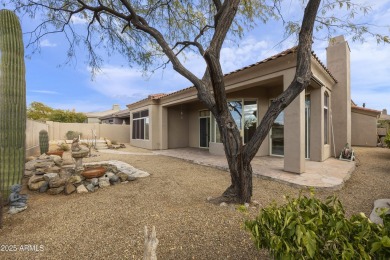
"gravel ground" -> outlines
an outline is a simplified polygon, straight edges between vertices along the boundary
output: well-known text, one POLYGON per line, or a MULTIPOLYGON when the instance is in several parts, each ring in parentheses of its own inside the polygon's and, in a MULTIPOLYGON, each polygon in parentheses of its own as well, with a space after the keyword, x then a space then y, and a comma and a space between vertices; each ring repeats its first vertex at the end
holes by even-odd
MULTIPOLYGON (((50 196, 45 194, 34 193, 24 189, 24 192, 30 194, 28 209, 21 213, 14 215, 4 214, 4 227, 1 231, 0 244, 0 259, 142 259, 144 238, 143 231, 145 226, 155 226, 159 242, 157 253, 158 259, 268 259, 268 253, 256 250, 249 236, 242 228, 244 216, 232 207, 219 207, 206 202, 207 197, 220 195, 229 184, 230 178, 226 172, 213 168, 197 165, 173 158, 156 155, 120 155, 99 153, 99 156, 86 159, 85 161, 93 161, 113 159, 124 161, 142 170, 149 172, 151 176, 128 183, 101 189, 94 193, 50 196), (22 251, 20 245, 30 245, 30 251, 22 251), (15 249, 17 252, 4 252, 15 249), (39 252, 31 252, 32 248, 39 252)), ((355 148, 358 161, 358 167, 343 189, 337 192, 348 214, 363 212, 369 215, 374 200, 381 198, 390 198, 390 149, 376 148, 359 148, 355 148)), ((281 183, 254 178, 253 200, 258 201, 261 207, 268 205, 271 201, 283 202, 283 195, 297 195, 300 190, 281 183)), ((334 194, 330 191, 317 191, 318 196, 323 197, 334 194)), ((145 150, 131 147, 124 150, 132 152, 148 152, 145 150)), ((251 208, 250 212, 253 216, 259 209, 251 208)), ((71 163, 68 153, 64 162, 71 163)))

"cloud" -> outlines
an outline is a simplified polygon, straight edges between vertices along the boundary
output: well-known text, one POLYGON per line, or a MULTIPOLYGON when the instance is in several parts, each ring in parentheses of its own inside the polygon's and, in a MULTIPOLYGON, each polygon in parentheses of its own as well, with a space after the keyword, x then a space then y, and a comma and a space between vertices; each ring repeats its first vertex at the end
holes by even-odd
POLYGON ((137 101, 147 97, 148 95, 156 93, 168 93, 190 85, 188 81, 176 73, 172 68, 168 68, 165 70, 160 70, 148 77, 143 75, 142 71, 132 68, 123 67, 117 66, 107 65, 102 67, 99 73, 95 76, 94 80, 88 82, 88 86, 92 89, 110 98, 121 100, 125 100, 129 103, 137 101))
POLYGON ((40 44, 41 47, 56 47, 57 45, 56 43, 52 43, 47 39, 45 39, 41 41, 40 44))
POLYGON ((76 25, 81 24, 86 24, 87 22, 87 20, 78 16, 74 15, 71 18, 71 22, 76 25))
POLYGON ((30 90, 29 92, 44 94, 55 95, 59 95, 60 93, 56 91, 44 90, 30 90))

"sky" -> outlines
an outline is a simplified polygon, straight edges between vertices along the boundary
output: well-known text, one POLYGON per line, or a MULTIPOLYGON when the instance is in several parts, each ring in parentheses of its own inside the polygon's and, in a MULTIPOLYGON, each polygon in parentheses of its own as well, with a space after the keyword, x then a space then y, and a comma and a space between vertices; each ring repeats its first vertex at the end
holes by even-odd
MULTIPOLYGON (((121 56, 117 54, 106 56, 100 72, 93 77, 86 61, 86 51, 80 48, 76 59, 72 60, 69 64, 65 64, 68 46, 63 35, 58 34, 45 37, 40 43, 40 52, 32 54, 32 49, 26 48, 26 75, 27 105, 34 101, 41 102, 53 108, 75 110, 79 112, 91 112, 102 111, 111 109, 113 104, 119 104, 121 109, 125 109, 127 104, 135 102, 155 93, 170 93, 191 86, 191 83, 177 73, 168 65, 166 69, 159 69, 152 74, 144 75, 141 68, 135 66, 129 67, 127 63, 121 56)), ((361 107, 364 102, 367 108, 381 110, 385 108, 390 109, 390 44, 377 44, 376 39, 366 38, 366 42, 353 42, 350 37, 346 36, 351 50, 351 90, 352 100, 361 107)), ((291 37, 284 41, 283 28, 280 21, 257 25, 253 30, 246 33, 243 38, 233 41, 226 41, 221 52, 221 62, 224 74, 262 60, 295 45, 295 39, 291 37)), ((375 25, 375 29, 384 34, 390 35, 389 28, 379 27, 390 23, 390 1, 371 1, 372 12, 363 18, 357 18, 357 22, 364 21, 375 25)), ((198 76, 202 75, 204 65, 200 58, 189 53, 185 62, 198 76)), ((314 40, 313 49, 322 61, 326 65, 326 41, 314 40)), ((37 22, 22 16, 21 20, 23 32, 32 31, 37 22)), ((291 0, 285 11, 285 15, 293 17, 297 11, 298 5, 293 5, 291 0)), ((84 22, 75 20, 78 26, 85 26, 84 22)), ((26 45, 29 39, 27 33, 23 38, 26 45)))

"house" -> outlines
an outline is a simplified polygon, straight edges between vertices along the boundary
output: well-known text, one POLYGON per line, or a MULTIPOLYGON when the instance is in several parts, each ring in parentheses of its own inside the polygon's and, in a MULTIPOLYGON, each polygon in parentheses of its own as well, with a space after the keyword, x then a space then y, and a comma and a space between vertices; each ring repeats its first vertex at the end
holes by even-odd
POLYGON ((375 147, 378 143, 378 133, 377 124, 379 116, 381 113, 380 111, 367 108, 365 106, 361 107, 357 106, 352 100, 351 109, 351 144, 354 146, 370 146, 375 147))
POLYGON ((118 104, 114 104, 112 108, 112 109, 104 111, 98 112, 93 112, 85 113, 85 114, 87 117, 86 123, 99 123, 102 121, 98 118, 103 117, 108 115, 112 115, 112 114, 120 111, 120 107, 118 104))
POLYGON ((384 139, 386 136, 390 131, 390 115, 388 115, 387 110, 388 109, 383 109, 379 117, 378 122, 378 129, 377 129, 379 141, 382 146, 384 143, 384 139))
MULTIPOLYGON (((277 156, 284 157, 284 171, 299 173, 305 172, 305 161, 309 160, 321 162, 334 155, 338 155, 346 143, 351 143, 351 107, 350 84, 350 49, 343 36, 338 36, 330 41, 327 51, 327 66, 325 66, 313 52, 311 59, 311 65, 312 77, 310 85, 280 114, 273 124, 270 132, 258 151, 257 156, 277 156)), ((206 149, 212 154, 224 154, 223 146, 220 140, 219 132, 212 114, 197 98, 197 91, 193 86, 170 94, 158 94, 128 105, 132 127, 130 128, 131 142, 133 146, 151 149, 171 149, 185 147, 194 147, 206 149)), ((295 73, 297 55, 295 46, 264 60, 229 73, 224 76, 229 107, 239 129, 244 143, 251 138, 256 127, 265 113, 271 101, 284 91, 292 81, 295 73)))
POLYGON ((124 124, 129 125, 130 123, 130 113, 128 109, 124 109, 114 113, 100 117, 99 118, 100 122, 104 124, 124 124))

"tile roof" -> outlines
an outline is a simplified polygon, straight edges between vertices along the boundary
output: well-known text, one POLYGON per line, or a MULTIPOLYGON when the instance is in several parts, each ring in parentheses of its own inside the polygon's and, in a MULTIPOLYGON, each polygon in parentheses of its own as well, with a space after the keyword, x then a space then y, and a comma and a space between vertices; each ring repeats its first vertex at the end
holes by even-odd
MULTIPOLYGON (((250 68, 270 61, 275 60, 278 58, 283 57, 289 54, 296 53, 298 48, 298 46, 293 46, 295 47, 290 48, 272 56, 263 60, 247 66, 241 68, 230 72, 223 75, 226 76, 231 75, 250 68)), ((149 99, 156 100, 170 96, 196 87, 192 86, 167 94, 153 94, 148 96, 148 98, 143 99, 139 101, 129 104, 130 105, 136 104, 145 101, 149 99)), ((335 78, 322 62, 316 54, 312 50, 312 55, 315 59, 334 81, 337 82, 335 78)))

